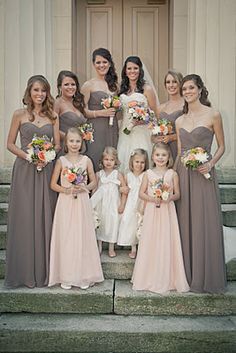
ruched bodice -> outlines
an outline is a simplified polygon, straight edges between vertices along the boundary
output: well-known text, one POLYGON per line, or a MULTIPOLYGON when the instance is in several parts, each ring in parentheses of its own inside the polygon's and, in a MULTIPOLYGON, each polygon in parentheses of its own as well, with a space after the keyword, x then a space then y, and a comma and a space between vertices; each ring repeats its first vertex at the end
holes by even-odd
POLYGON ((65 133, 66 133, 69 128, 71 127, 75 127, 85 123, 88 120, 81 114, 79 115, 74 112, 69 111, 64 113, 59 116, 59 129, 65 133))
POLYGON ((185 128, 180 128, 179 135, 180 133, 181 147, 181 153, 182 153, 187 150, 194 147, 201 147, 207 151, 209 154, 210 152, 214 134, 211 130, 206 127, 202 126, 200 126, 195 128, 190 132, 184 129, 185 128))
MULTIPOLYGON (((118 137, 118 124, 116 116, 114 119, 113 126, 109 126, 109 117, 98 116, 98 113, 96 113, 96 118, 90 118, 88 121, 92 123, 94 131, 94 143, 87 143, 87 149, 86 153, 92 160, 94 165, 95 171, 99 171, 99 162, 101 158, 104 148, 107 146, 117 147, 118 137)), ((102 91, 95 91, 90 93, 90 98, 88 102, 88 109, 93 111, 93 109, 97 111, 103 109, 101 103, 102 99, 107 98, 108 94, 102 91)))
POLYGON ((26 122, 21 124, 20 129, 20 137, 21 149, 25 151, 27 150, 29 143, 31 143, 32 139, 34 135, 35 134, 41 138, 44 134, 45 135, 50 139, 54 138, 53 137, 53 125, 49 123, 39 127, 34 124, 30 122, 26 122))

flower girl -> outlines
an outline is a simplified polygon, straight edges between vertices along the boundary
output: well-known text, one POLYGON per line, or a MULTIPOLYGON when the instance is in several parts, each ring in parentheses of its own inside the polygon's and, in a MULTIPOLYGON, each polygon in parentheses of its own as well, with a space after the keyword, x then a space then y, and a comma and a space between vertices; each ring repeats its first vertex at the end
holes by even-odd
POLYGON ((174 203, 180 196, 178 177, 177 173, 171 168, 173 161, 171 154, 170 147, 163 143, 158 143, 153 146, 152 157, 154 165, 154 169, 148 169, 144 174, 139 194, 140 198, 147 202, 145 210, 141 235, 137 257, 132 278, 133 285, 133 289, 138 290, 147 290, 158 293, 164 293, 174 289, 181 293, 189 290, 184 268, 180 238, 177 216, 174 203))
POLYGON ((128 256, 133 259, 136 257, 136 248, 138 241, 137 234, 138 222, 137 213, 142 204, 145 204, 139 198, 139 190, 142 180, 144 174, 143 172, 147 170, 148 166, 148 156, 146 151, 142 149, 135 149, 131 154, 129 162, 129 168, 130 170, 125 177, 129 190, 124 212, 121 217, 121 219, 117 244, 123 246, 131 246, 131 251, 128 256))
POLYGON ((78 129, 73 127, 68 129, 65 139, 65 156, 61 156, 57 161, 51 180, 51 188, 59 194, 54 217, 51 243, 50 262, 49 285, 50 286, 60 283, 63 289, 69 289, 73 286, 85 289, 97 282, 104 281, 93 222, 92 208, 89 199, 89 191, 96 187, 96 180, 91 160, 86 156, 80 154, 84 143, 81 134, 78 129), (61 185, 57 182, 61 176, 61 185))
POLYGON ((124 210, 126 196, 122 193, 120 197, 120 187, 125 187, 125 181, 123 175, 116 169, 119 165, 118 155, 116 149, 112 147, 106 147, 103 152, 101 164, 103 169, 96 173, 98 184, 98 188, 91 198, 92 206, 97 212, 100 224, 97 230, 97 237, 100 254, 102 251, 102 242, 104 241, 109 243, 109 249, 108 253, 110 257, 115 257, 116 253, 114 249, 114 245, 117 241, 120 216, 119 216, 124 210))

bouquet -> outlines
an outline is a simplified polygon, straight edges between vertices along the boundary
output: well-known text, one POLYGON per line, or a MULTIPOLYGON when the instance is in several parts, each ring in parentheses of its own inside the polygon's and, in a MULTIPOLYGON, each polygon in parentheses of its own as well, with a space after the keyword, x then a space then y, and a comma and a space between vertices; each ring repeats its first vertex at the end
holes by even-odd
POLYGON ((167 119, 163 118, 158 120, 156 125, 153 127, 152 131, 152 135, 159 135, 163 136, 168 135, 173 133, 173 126, 171 122, 167 119))
POLYGON ((49 138, 45 135, 41 136, 43 137, 38 137, 35 133, 31 142, 28 146, 27 154, 27 158, 26 158, 30 163, 34 163, 38 166, 36 167, 38 172, 42 171, 43 167, 43 165, 45 165, 55 159, 56 155, 55 151, 54 146, 49 138), (37 164, 41 162, 41 165, 37 164))
MULTIPOLYGON (((104 109, 115 108, 116 111, 118 111, 120 110, 122 105, 120 100, 118 96, 113 96, 111 95, 106 98, 102 99, 101 104, 104 109)), ((109 125, 112 126, 113 126, 113 122, 114 118, 111 116, 110 115, 109 121, 109 125)))
POLYGON ((85 124, 78 126, 79 131, 82 133, 82 137, 84 140, 89 142, 90 143, 94 142, 94 138, 93 136, 94 130, 91 123, 85 123, 85 124))
MULTIPOLYGON (((209 156, 205 150, 203 148, 199 147, 195 147, 184 152, 181 158, 182 163, 183 163, 186 168, 188 167, 194 170, 195 168, 196 170, 198 166, 207 162, 209 157, 209 156)), ((206 179, 210 179, 211 177, 210 173, 207 173, 203 175, 206 179)))
POLYGON ((129 135, 134 125, 149 125, 149 127, 153 127, 154 121, 154 113, 150 108, 146 107, 144 102, 143 102, 132 101, 128 103, 128 111, 130 123, 128 125, 123 131, 125 134, 129 135))
MULTIPOLYGON (((163 182, 163 179, 157 179, 150 183, 151 187, 153 191, 153 196, 158 199, 158 198, 164 201, 167 201, 169 197, 171 189, 169 185, 168 184, 163 182)), ((156 207, 160 207, 160 205, 156 205, 156 207)))
MULTIPOLYGON (((68 168, 70 167, 65 167, 62 172, 62 175, 65 176, 66 180, 69 182, 74 185, 85 184, 87 183, 87 172, 80 167, 74 167, 68 168)), ((74 199, 77 199, 77 195, 74 195, 74 199)))

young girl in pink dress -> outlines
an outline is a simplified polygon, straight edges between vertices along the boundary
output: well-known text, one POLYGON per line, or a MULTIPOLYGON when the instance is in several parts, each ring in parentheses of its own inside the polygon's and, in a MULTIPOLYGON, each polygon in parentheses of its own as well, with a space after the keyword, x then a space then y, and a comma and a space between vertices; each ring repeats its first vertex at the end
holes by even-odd
POLYGON ((89 199, 89 191, 96 187, 96 180, 91 160, 79 152, 83 149, 83 140, 78 128, 69 128, 65 136, 65 156, 61 156, 57 161, 51 180, 51 188, 59 194, 54 217, 52 234, 50 260, 49 287, 59 283, 63 289, 69 289, 73 286, 79 287, 84 290, 96 282, 100 282, 104 281, 96 239, 93 221, 92 208, 89 199), (72 184, 73 175, 68 176, 71 168, 77 168, 76 185, 72 184), (61 185, 58 184, 59 177, 61 177, 61 185))
POLYGON ((163 143, 158 143, 153 146, 152 155, 154 166, 153 170, 149 169, 145 172, 140 189, 139 195, 142 200, 146 201, 146 205, 140 239, 138 252, 131 283, 132 281, 134 290, 147 290, 158 293, 164 293, 174 289, 180 292, 185 292, 189 290, 184 268, 178 223, 174 202, 180 197, 178 174, 172 169, 173 161, 169 146, 163 143), (160 199, 159 189, 156 185, 162 183, 165 187, 166 192, 162 196, 164 200, 160 199))

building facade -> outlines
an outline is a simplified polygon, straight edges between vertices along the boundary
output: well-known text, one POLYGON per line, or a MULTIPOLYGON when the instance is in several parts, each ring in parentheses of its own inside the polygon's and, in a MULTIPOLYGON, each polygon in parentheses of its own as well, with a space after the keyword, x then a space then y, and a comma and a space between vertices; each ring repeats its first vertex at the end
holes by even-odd
POLYGON ((14 158, 6 149, 6 141, 13 111, 22 106, 22 98, 28 78, 35 74, 44 74, 51 84, 53 96, 56 94, 56 79, 59 71, 65 69, 74 71, 79 75, 80 84, 92 76, 91 52, 98 47, 106 47, 111 51, 119 74, 125 59, 128 55, 139 55, 147 67, 157 89, 161 102, 166 99, 163 84, 164 76, 168 68, 174 68, 184 74, 197 73, 202 77, 209 91, 209 98, 215 108, 221 112, 223 120, 226 139, 226 152, 220 162, 220 167, 236 167, 236 36, 236 0, 230 0, 41 0, 0 0, 0 167, 11 166, 14 158))

